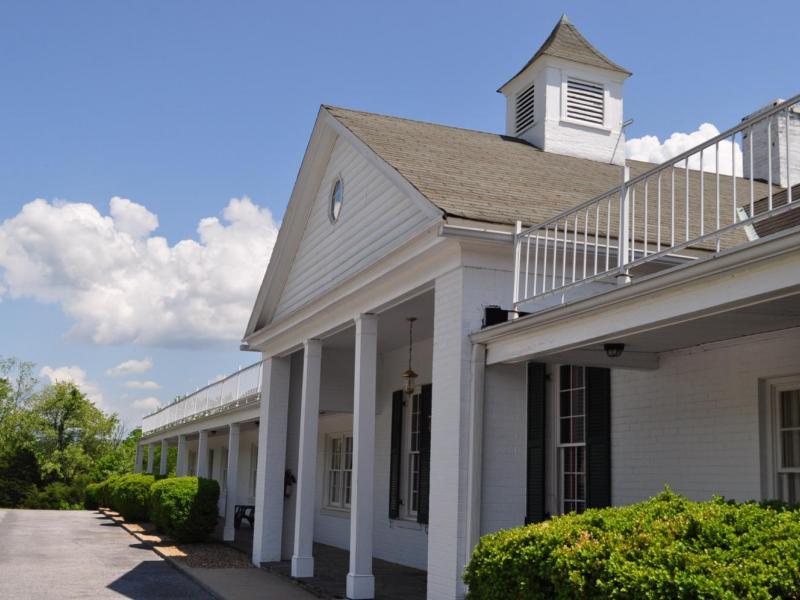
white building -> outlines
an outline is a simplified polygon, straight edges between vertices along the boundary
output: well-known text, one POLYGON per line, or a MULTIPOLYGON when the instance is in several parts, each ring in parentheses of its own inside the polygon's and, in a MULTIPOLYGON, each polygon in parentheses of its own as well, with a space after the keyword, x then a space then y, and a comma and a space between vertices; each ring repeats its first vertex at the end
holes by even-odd
POLYGON ((504 136, 325 106, 321 107, 242 346, 261 353, 262 363, 145 418, 143 444, 179 444, 179 470, 218 478, 224 485, 225 537, 233 538, 233 505, 255 505, 253 563, 290 560, 293 577, 311 577, 315 571, 314 542, 349 551, 348 598, 373 598, 372 557, 426 571, 428 599, 463 598, 461 574, 479 535, 573 510, 639 501, 669 486, 695 500, 719 494, 739 500, 800 497, 800 233, 793 176, 800 158, 799 98, 772 104, 714 140, 661 166, 623 159, 623 83, 630 74, 591 46, 564 18, 529 63, 499 90, 508 100, 504 136), (743 145, 747 178, 730 177, 730 156, 715 151, 731 140, 743 145), (407 391, 403 374, 410 367, 418 374, 407 391), (410 353, 408 317, 415 318, 410 353))

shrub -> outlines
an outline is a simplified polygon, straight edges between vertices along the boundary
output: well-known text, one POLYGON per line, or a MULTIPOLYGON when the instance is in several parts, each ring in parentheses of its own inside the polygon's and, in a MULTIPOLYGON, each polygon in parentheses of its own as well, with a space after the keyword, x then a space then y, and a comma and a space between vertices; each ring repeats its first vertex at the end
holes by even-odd
POLYGON ((150 488, 154 481, 153 476, 142 474, 128 474, 115 479, 109 483, 110 494, 112 507, 128 521, 145 520, 148 516, 150 497, 150 488))
POLYGON ((800 513, 785 508, 751 503, 738 504, 717 498, 707 502, 693 502, 667 491, 647 501, 626 507, 589 510, 579 515, 571 514, 533 525, 501 531, 483 537, 475 549, 464 575, 472 599, 497 598, 511 599, 532 598, 800 598, 800 513))
POLYGON ((121 475, 112 475, 107 479, 99 483, 97 495, 99 504, 101 507, 110 508, 112 507, 111 489, 111 484, 117 479, 121 477, 121 475))
POLYGON ((68 485, 61 482, 54 482, 47 485, 42 490, 32 489, 22 503, 22 508, 33 509, 66 510, 73 510, 82 508, 84 501, 84 491, 82 486, 77 484, 73 485, 68 485))
POLYGON ((217 481, 194 477, 166 478, 154 483, 151 489, 151 518, 158 528, 179 542, 193 542, 206 540, 215 528, 218 517, 219 486, 217 481))
POLYGON ((102 483, 91 483, 86 486, 85 491, 84 507, 89 510, 95 510, 99 508, 100 504, 100 492, 102 483))

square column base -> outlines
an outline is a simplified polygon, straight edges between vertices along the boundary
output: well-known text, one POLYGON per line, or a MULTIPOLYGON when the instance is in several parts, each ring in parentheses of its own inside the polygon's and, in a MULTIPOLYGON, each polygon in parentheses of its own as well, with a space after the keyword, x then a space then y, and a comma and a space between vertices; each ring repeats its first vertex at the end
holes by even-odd
POLYGON ((292 556, 291 563, 291 576, 296 578, 313 577, 314 573, 314 560, 313 556, 309 557, 292 556))
POLYGON ((348 573, 346 580, 346 595, 348 599, 357 600, 370 600, 374 598, 374 575, 363 575, 348 573))
POLYGON ((223 541, 234 541, 235 539, 235 530, 232 526, 231 528, 225 527, 223 530, 223 541))

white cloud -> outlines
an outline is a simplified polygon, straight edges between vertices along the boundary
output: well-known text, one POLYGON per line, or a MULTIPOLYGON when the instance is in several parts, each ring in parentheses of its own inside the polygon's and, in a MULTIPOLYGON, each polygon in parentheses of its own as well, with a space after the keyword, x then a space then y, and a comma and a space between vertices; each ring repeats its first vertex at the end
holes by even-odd
POLYGON ((151 412, 158 409, 161 405, 159 400, 154 397, 147 397, 140 399, 136 400, 132 403, 133 407, 140 410, 144 412, 151 412))
POLYGON ((147 380, 143 381, 133 380, 129 380, 131 381, 126 381, 123 385, 127 388, 135 389, 150 390, 160 389, 161 386, 155 381, 147 380))
POLYGON ((87 379, 87 374, 83 369, 76 365, 52 368, 54 367, 44 366, 40 371, 40 376, 46 378, 50 383, 63 382, 73 382, 98 408, 105 409, 102 393, 96 383, 87 379))
POLYGON ((143 359, 131 359, 123 362, 113 367, 106 370, 106 374, 113 377, 124 375, 147 372, 153 365, 152 359, 148 358, 143 359))
POLYGON ((58 304, 74 322, 71 335, 100 344, 123 343, 170 346, 237 340, 243 332, 279 229, 269 210, 256 206, 249 198, 231 199, 220 218, 202 218, 197 227, 198 239, 184 239, 171 246, 164 237, 151 235, 158 225, 158 217, 139 204, 115 196, 110 202, 110 215, 102 215, 92 204, 37 199, 25 205, 18 214, 0 223, 0 297, 4 294, 58 304))
MULTIPOLYGON (((689 133, 675 132, 662 143, 657 136, 649 135, 627 140, 625 144, 626 157, 632 159, 655 163, 661 163, 686 151, 718 135, 720 131, 712 123, 702 123, 697 130, 689 133)), ((736 176, 742 174, 742 152, 739 143, 732 144, 729 140, 719 142, 719 151, 720 173, 730 175, 732 171, 732 151, 734 154, 736 176)), ((703 170, 716 172, 716 154, 714 148, 709 148, 703 152, 703 170)), ((698 153, 689 158, 689 169, 700 169, 700 155, 698 153)))

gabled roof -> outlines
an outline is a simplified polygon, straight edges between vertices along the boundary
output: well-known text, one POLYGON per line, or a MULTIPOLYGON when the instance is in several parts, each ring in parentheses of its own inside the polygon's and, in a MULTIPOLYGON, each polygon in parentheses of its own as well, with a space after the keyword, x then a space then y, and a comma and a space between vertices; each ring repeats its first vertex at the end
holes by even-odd
POLYGON ((618 72, 630 77, 632 73, 611 60, 594 47, 576 28, 567 18, 565 14, 560 19, 544 43, 528 62, 510 79, 500 87, 499 91, 524 71, 535 61, 543 55, 551 56, 591 66, 618 72))
MULTIPOLYGON (((541 223, 621 184, 622 171, 619 166, 592 160, 545 152, 521 139, 500 135, 327 106, 329 113, 394 169, 446 215, 477 221, 513 225, 518 219, 527 225, 541 223)), ((655 166, 647 162, 628 160, 632 178, 655 166)), ((691 186, 692 206, 699 206, 699 186, 691 186)), ((755 182, 755 192, 759 198, 768 193, 766 184, 755 182)))

